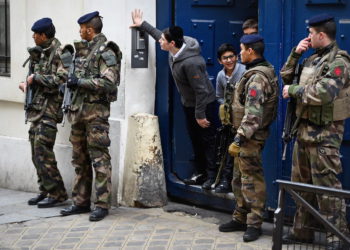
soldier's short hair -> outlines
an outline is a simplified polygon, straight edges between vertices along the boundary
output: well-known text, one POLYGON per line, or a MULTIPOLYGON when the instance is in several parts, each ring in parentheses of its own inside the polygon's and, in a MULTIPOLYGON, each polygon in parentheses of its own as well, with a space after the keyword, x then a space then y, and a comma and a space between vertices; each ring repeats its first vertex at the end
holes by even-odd
POLYGON ((226 52, 231 51, 229 52, 233 52, 234 55, 238 55, 237 54, 234 48, 231 44, 227 43, 224 43, 220 45, 217 51, 217 57, 220 61, 221 60, 221 56, 226 52))
POLYGON ((176 48, 181 48, 184 42, 183 31, 183 30, 181 27, 177 26, 173 26, 164 30, 163 32, 165 39, 169 42, 174 41, 175 43, 176 48))
POLYGON ((314 28, 316 32, 322 32, 326 34, 331 40, 335 40, 336 38, 336 24, 334 20, 329 20, 329 21, 315 25, 309 26, 313 28, 314 28))
POLYGON ((262 41, 257 42, 248 44, 243 44, 243 45, 246 49, 251 48, 253 49, 251 50, 254 50, 256 54, 262 57, 263 57, 264 53, 264 48, 265 50, 264 42, 262 41))
POLYGON ((48 29, 43 32, 46 36, 49 40, 50 39, 54 37, 56 32, 55 28, 56 27, 52 24, 48 29))
POLYGON ((101 33, 103 26, 103 24, 100 16, 97 16, 93 18, 88 22, 87 21, 86 26, 93 29, 97 34, 101 33))
POLYGON ((251 19, 247 19, 246 22, 245 20, 242 26, 242 30, 244 30, 250 28, 258 30, 258 23, 256 19, 252 18, 251 19))

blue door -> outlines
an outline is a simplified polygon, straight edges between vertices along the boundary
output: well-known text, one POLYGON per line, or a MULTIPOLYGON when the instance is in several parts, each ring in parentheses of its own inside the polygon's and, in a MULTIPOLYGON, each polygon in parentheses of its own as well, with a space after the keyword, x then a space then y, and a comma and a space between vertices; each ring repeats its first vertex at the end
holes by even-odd
MULTIPOLYGON (((278 73, 286 60, 293 46, 296 46, 299 41, 307 35, 306 22, 309 17, 324 12, 328 12, 336 17, 338 31, 337 40, 340 48, 350 51, 350 0, 258 0, 157 0, 157 27, 162 29, 175 24, 183 27, 185 35, 194 37, 200 42, 203 55, 207 63, 208 72, 214 86, 216 74, 221 69, 216 59, 216 50, 221 43, 230 42, 239 50, 238 45, 242 33, 241 28, 244 19, 258 16, 259 24, 259 32, 265 39, 265 58, 272 63, 278 73)), ((231 211, 234 206, 233 195, 218 195, 212 192, 203 192, 199 186, 185 186, 180 179, 190 176, 192 172, 192 149, 185 126, 183 113, 178 93, 172 81, 172 77, 167 64, 167 53, 161 51, 157 45, 157 77, 156 112, 159 117, 166 174, 167 178, 167 188, 170 195, 193 203, 231 211)), ((276 179, 290 179, 292 145, 289 145, 286 162, 281 160, 283 146, 281 138, 286 104, 284 100, 280 99, 277 119, 270 127, 270 136, 265 146, 263 154, 263 163, 268 195, 266 205, 267 210, 273 210, 277 205, 277 196, 278 188, 275 183, 276 179)), ((350 124, 348 120, 342 148, 342 161, 344 173, 340 176, 345 189, 350 189, 350 170, 350 124)), ((280 88, 282 84, 280 80, 280 88)))

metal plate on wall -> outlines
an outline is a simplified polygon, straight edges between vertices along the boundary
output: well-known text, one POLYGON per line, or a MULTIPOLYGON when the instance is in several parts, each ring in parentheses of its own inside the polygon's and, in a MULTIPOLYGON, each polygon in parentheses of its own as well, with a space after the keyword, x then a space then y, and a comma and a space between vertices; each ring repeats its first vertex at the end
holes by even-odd
POLYGON ((231 35, 232 40, 228 41, 228 42, 232 43, 232 44, 236 50, 237 53, 239 53, 240 49, 240 38, 241 38, 243 34, 242 27, 243 21, 229 21, 229 32, 231 35))
POLYGON ((192 0, 192 6, 232 6, 234 4, 234 0, 192 0))
POLYGON ((215 51, 214 47, 215 35, 215 20, 191 20, 191 34, 198 40, 199 44, 201 47, 201 53, 203 56, 207 64, 213 64, 215 59, 215 51))

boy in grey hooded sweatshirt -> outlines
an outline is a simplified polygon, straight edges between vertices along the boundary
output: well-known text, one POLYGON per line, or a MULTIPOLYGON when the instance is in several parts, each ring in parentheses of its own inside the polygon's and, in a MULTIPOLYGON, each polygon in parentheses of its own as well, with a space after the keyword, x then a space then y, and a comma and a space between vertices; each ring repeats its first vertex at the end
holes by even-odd
POLYGON ((184 180, 184 183, 190 185, 203 184, 201 188, 210 189, 216 178, 215 157, 215 136, 216 130, 213 123, 216 115, 216 100, 215 91, 209 79, 204 58, 200 55, 200 47, 197 40, 191 37, 183 36, 183 32, 181 27, 175 26, 166 29, 162 32, 151 25, 147 22, 142 20, 142 13, 139 9, 132 12, 133 25, 130 27, 137 27, 151 35, 155 40, 159 41, 162 50, 169 51, 169 57, 168 62, 177 88, 181 96, 181 100, 186 118, 186 123, 192 144, 195 157, 195 169, 193 175, 189 178, 184 180))

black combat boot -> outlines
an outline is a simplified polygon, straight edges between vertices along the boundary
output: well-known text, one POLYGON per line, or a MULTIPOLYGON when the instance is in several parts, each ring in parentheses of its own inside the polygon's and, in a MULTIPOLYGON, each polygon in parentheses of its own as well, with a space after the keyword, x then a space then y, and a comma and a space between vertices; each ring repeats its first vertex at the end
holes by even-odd
POLYGON ((313 239, 303 239, 297 238, 294 234, 291 233, 283 235, 282 240, 282 244, 287 244, 304 243, 312 243, 313 241, 313 239))
POLYGON ((218 193, 227 193, 232 192, 232 188, 230 184, 227 180, 228 179, 224 179, 220 181, 219 185, 215 188, 215 192, 218 193))
POLYGON ((242 231, 246 231, 247 227, 247 225, 243 223, 238 222, 234 220, 231 220, 230 222, 223 224, 222 223, 219 227, 219 231, 222 232, 227 232, 242 231))
POLYGON ((56 198, 48 197, 47 197, 41 201, 37 203, 38 208, 49 208, 61 205, 63 204, 59 204, 63 202, 63 201, 55 199, 56 198))
POLYGON ((327 246, 326 250, 345 250, 350 248, 345 247, 343 243, 340 241, 334 241, 327 243, 327 246))
POLYGON ((189 178, 187 178, 182 181, 187 185, 201 185, 205 182, 206 178, 206 175, 204 174, 194 174, 189 178))
POLYGON ((248 227, 243 236, 243 241, 245 242, 249 242, 254 241, 258 239, 262 233, 262 232, 261 228, 249 227, 248 227))
POLYGON ((72 215, 76 214, 87 213, 91 211, 90 206, 83 206, 71 205, 71 206, 61 210, 61 212, 60 210, 61 215, 65 216, 72 215))
POLYGON ((206 190, 210 190, 212 189, 212 185, 215 183, 215 179, 209 178, 203 183, 202 188, 202 189, 206 190))
POLYGON ((39 202, 45 199, 47 195, 46 193, 41 193, 39 194, 35 197, 32 198, 28 200, 28 205, 37 205, 38 203, 39 202))
POLYGON ((92 221, 99 221, 105 218, 108 214, 108 209, 103 208, 99 207, 96 207, 92 213, 90 215, 89 220, 92 221))

